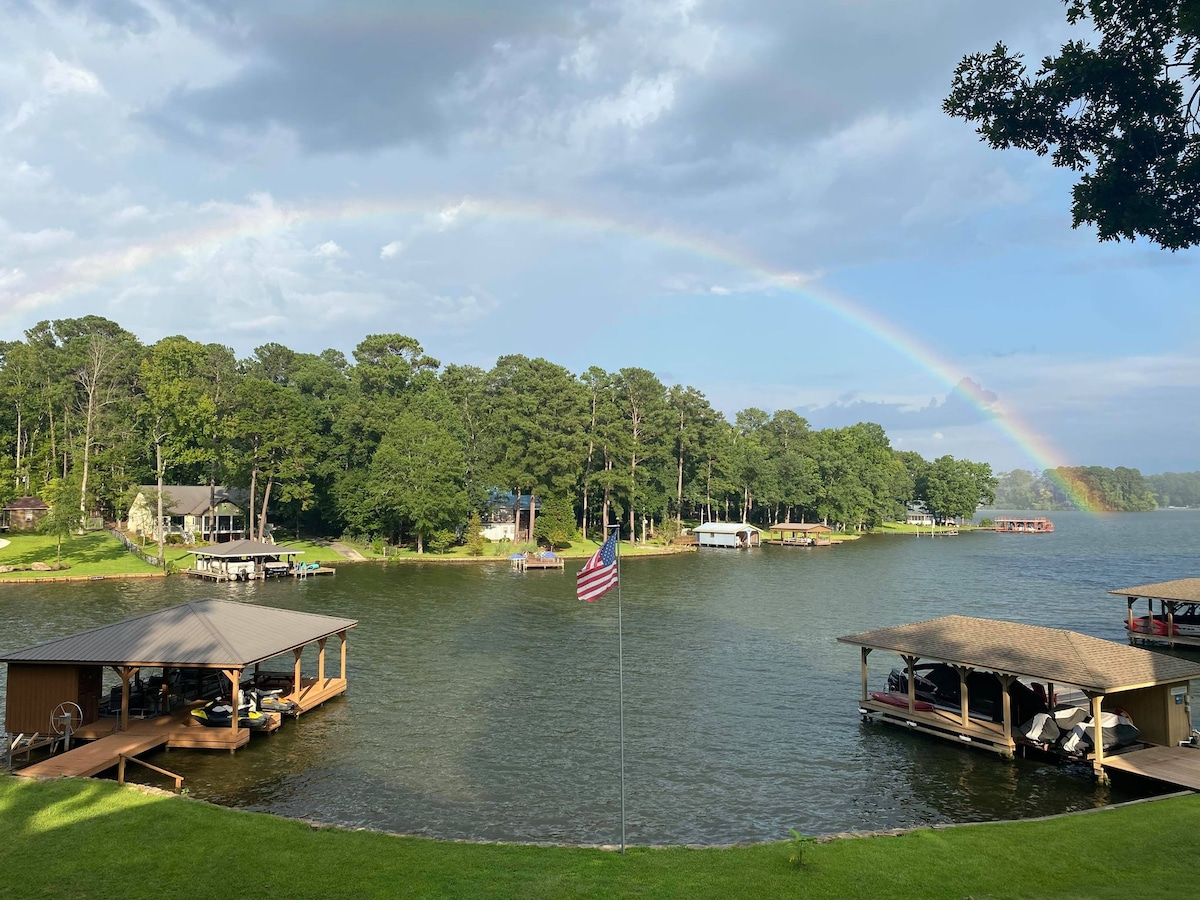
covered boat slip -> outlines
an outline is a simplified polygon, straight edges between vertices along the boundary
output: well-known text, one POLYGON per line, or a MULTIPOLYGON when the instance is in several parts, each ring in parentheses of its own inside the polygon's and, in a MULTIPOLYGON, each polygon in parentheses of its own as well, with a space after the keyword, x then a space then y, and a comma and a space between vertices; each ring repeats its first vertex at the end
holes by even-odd
POLYGON ((219 582, 261 580, 273 577, 291 576, 304 577, 313 574, 333 574, 336 570, 314 564, 308 565, 298 562, 294 559, 305 551, 292 550, 247 539, 243 539, 214 545, 210 547, 187 551, 194 556, 193 564, 184 571, 189 575, 219 582))
MULTIPOLYGON (((1065 630, 957 615, 840 637, 838 641, 861 647, 861 713, 867 717, 1011 756, 1021 744, 1042 746, 1019 737, 1014 706, 1017 684, 1027 696, 1036 692, 1050 701, 1065 688, 1075 688, 1083 698, 1080 705, 1098 723, 1112 710, 1121 709, 1135 722, 1144 743, 1193 754, 1196 773, 1200 776, 1200 751, 1178 748, 1191 732, 1188 698, 1188 680, 1200 677, 1200 664, 1065 630), (933 708, 917 700, 918 665, 922 660, 946 664, 958 675, 958 709, 933 708), (870 691, 868 658, 874 649, 897 652, 905 664, 907 693, 870 691), (977 692, 982 678, 994 678, 999 709, 988 720, 971 699, 972 684, 977 692)), ((1101 739, 1086 756, 1098 777, 1104 779, 1108 759, 1101 739)))
POLYGON ((779 523, 769 526, 767 544, 786 546, 830 546, 832 542, 829 536, 832 531, 831 527, 818 523, 779 523))
MULTIPOLYGON (((117 764, 120 758, 160 746, 235 750, 249 741, 249 730, 232 714, 218 726, 206 726, 191 715, 208 697, 254 687, 276 688, 294 716, 301 714, 346 691, 347 632, 358 623, 354 620, 222 600, 206 600, 187 603, 11 653, 1 660, 9 665, 5 729, 11 733, 28 733, 66 726, 75 740, 96 740, 39 764, 49 774, 93 774, 117 764), (100 684, 103 669, 111 667, 121 683, 112 690, 111 718, 101 717, 100 684), (301 664, 305 646, 317 648, 317 676, 303 676, 301 664), (339 638, 337 676, 327 675, 327 642, 333 636, 339 638), (289 656, 290 672, 261 673, 260 663, 289 656), (157 671, 144 679, 145 670, 157 671)), ((259 730, 272 731, 279 727, 281 715, 267 712, 259 730)), ((38 775, 37 765, 23 771, 38 775)))
POLYGON ((1170 581, 1112 590, 1107 593, 1126 597, 1127 607, 1126 627, 1131 643, 1154 643, 1176 646, 1200 647, 1200 578, 1187 578, 1170 581), (1136 609, 1139 600, 1145 600, 1147 614, 1139 617, 1136 609))

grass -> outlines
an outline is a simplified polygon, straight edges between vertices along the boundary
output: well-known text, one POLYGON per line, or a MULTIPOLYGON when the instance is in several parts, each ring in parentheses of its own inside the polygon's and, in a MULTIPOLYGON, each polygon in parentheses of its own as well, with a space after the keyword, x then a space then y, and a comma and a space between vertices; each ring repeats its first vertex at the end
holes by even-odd
POLYGON ((448 842, 328 828, 166 796, 151 795, 98 780, 29 781, 0 776, 0 873, 0 896, 120 897, 124 900, 220 897, 431 897, 530 898, 637 896, 643 898, 801 897, 806 898, 1090 898, 1148 898, 1185 896, 1195 876, 1187 836, 1200 829, 1200 797, 1190 796, 1048 820, 912 832, 901 836, 843 839, 807 845, 797 866, 793 841, 725 849, 632 849, 625 855, 593 849, 448 842))
MULTIPOLYGON (((63 539, 62 560, 71 567, 65 570, 48 572, 22 571, 0 574, 0 581, 18 578, 142 574, 155 572, 154 568, 131 553, 116 539, 106 532, 92 532, 63 539)), ((0 550, 0 565, 28 565, 34 562, 55 563, 57 539, 51 536, 38 534, 10 533, 4 537, 11 542, 0 550)))

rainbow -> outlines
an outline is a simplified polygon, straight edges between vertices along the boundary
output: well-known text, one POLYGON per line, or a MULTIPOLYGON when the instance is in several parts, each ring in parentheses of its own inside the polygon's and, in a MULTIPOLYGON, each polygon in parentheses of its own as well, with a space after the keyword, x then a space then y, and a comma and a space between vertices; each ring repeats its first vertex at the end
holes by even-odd
MULTIPOLYGON (((451 225, 459 216, 491 217, 554 223, 602 233, 618 233, 667 246, 739 269, 768 285, 800 296, 906 358, 967 399, 1040 470, 1056 470, 1064 465, 1061 453, 1015 414, 999 406, 950 362, 898 324, 804 275, 774 269, 740 249, 704 237, 626 218, 620 219, 551 205, 471 196, 450 201, 431 199, 360 200, 303 206, 282 206, 261 195, 213 224, 184 232, 174 232, 115 251, 78 258, 67 265, 56 279, 41 289, 18 295, 9 303, 9 316, 42 307, 96 286, 100 282, 137 271, 158 260, 216 248, 229 242, 320 222, 345 222, 419 214, 451 225)), ((1083 485, 1056 472, 1053 476, 1070 501, 1082 511, 1097 511, 1083 485)))

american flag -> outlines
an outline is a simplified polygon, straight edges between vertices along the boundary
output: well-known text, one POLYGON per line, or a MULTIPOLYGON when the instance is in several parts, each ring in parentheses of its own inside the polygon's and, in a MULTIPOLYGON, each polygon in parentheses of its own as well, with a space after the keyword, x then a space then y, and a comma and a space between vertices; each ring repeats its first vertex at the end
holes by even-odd
POLYGON ((582 568, 577 577, 577 595, 580 600, 592 602, 616 585, 618 580, 616 541, 619 533, 614 529, 610 536, 582 568))

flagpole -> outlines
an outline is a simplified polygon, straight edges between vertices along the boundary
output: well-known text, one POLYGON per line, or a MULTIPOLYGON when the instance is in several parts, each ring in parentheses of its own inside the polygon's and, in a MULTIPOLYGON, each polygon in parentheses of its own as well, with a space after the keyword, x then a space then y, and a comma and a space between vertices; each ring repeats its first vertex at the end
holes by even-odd
POLYGON ((626 841, 625 784, 625 747, 624 724, 623 663, 623 638, 621 592, 619 523, 608 527, 618 529, 615 544, 617 581, 618 619, 618 654, 620 733, 620 790, 621 824, 620 853, 624 854, 626 841))

